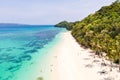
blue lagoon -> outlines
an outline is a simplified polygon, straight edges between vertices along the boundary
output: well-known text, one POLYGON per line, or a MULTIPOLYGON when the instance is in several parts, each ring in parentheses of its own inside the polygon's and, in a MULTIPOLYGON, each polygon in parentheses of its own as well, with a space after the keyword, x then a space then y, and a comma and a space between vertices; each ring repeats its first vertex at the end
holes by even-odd
POLYGON ((0 26, 0 80, 25 80, 26 77, 32 76, 32 73, 27 74, 29 73, 24 69, 29 70, 30 70, 32 66, 36 66, 34 65, 35 61, 37 64, 37 60, 40 60, 45 53, 45 51, 48 51, 53 45, 59 41, 59 36, 60 33, 65 31, 65 29, 56 28, 52 25, 16 25, 8 26, 10 25, 2 26, 4 25, 0 26), (51 47, 46 47, 50 45, 53 44, 51 47), (54 41, 53 43, 51 42, 54 41))

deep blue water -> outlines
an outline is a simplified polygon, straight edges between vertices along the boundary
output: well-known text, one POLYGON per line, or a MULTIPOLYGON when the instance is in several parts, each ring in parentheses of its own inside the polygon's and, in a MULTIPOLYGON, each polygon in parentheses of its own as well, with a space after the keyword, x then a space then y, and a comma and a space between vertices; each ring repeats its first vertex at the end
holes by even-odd
POLYGON ((0 25, 0 80, 16 80, 14 79, 15 75, 15 72, 19 71, 23 65, 27 64, 26 63, 31 61, 33 57, 31 57, 35 54, 39 54, 41 53, 37 53, 39 49, 40 50, 41 49, 55 38, 56 35, 62 31, 63 30, 59 28, 55 28, 55 27, 51 25, 46 25, 48 26, 44 25, 42 26, 36 25, 38 26, 33 25, 29 26, 31 25, 21 25, 17 26, 3 26, 1 27, 0 25))

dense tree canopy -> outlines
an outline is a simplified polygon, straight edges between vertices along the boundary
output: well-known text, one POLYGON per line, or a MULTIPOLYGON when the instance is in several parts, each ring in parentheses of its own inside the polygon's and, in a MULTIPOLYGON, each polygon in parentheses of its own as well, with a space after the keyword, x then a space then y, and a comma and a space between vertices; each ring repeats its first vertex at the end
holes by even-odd
POLYGON ((66 28, 67 30, 71 30, 75 24, 75 22, 71 22, 63 21, 59 23, 54 26, 57 27, 66 28))
POLYGON ((96 54, 100 55, 98 54, 102 55, 102 53, 106 53, 109 59, 114 62, 117 63, 119 63, 120 61, 120 4, 119 0, 117 0, 109 6, 105 6, 103 7, 99 10, 93 14, 91 14, 87 17, 85 18, 81 21, 71 22, 63 21, 55 25, 55 27, 60 27, 64 28, 63 27, 67 29, 72 31, 73 38, 74 37, 77 41, 77 42, 86 47, 89 48, 93 49, 96 53, 96 54))
POLYGON ((93 14, 91 14, 87 17, 81 21, 75 24, 72 30, 72 35, 74 36, 78 43, 82 44, 83 46, 88 47, 94 50, 95 52, 103 54, 102 53, 104 52, 108 54, 106 55, 110 58, 109 59, 117 63, 119 62, 120 54, 120 3, 118 0, 116 1, 112 4, 109 6, 105 6, 100 9, 100 10, 93 14))

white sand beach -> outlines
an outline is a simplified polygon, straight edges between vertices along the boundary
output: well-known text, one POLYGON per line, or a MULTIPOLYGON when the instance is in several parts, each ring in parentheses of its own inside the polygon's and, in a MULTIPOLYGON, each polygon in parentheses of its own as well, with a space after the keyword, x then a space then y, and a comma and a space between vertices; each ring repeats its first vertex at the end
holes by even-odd
MULTIPOLYGON (((48 80, 120 80, 120 72, 118 72, 118 68, 113 67, 113 69, 111 73, 110 70, 110 62, 106 60, 105 61, 107 65, 108 66, 101 66, 102 60, 101 58, 95 57, 94 59, 94 53, 89 49, 85 49, 78 44, 72 36, 70 31, 68 32, 63 33, 61 41, 49 52, 51 53, 45 56, 44 60, 47 59, 49 60, 46 66, 48 67, 48 72, 45 72, 50 76, 48 80)), ((44 77, 46 76, 43 76, 44 80, 46 80, 48 79, 44 77)), ((43 74, 45 73, 44 71, 43 74)))

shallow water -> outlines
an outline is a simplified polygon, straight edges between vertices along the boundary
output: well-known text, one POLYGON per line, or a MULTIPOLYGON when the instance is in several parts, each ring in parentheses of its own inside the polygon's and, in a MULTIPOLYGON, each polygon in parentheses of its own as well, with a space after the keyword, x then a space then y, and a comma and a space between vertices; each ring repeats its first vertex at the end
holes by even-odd
POLYGON ((48 47, 44 47, 46 46, 55 39, 56 39, 56 44, 58 38, 55 38, 59 33, 65 31, 65 29, 55 28, 54 26, 50 25, 44 26, 46 25, 41 26, 37 25, 38 26, 32 25, 21 25, 17 26, 7 26, 1 27, 0 25, 0 80, 23 80, 31 74, 30 72, 28 75, 27 71, 24 70, 27 69, 28 71, 31 65, 31 68, 34 63, 34 61, 38 61, 36 60, 43 57, 42 56, 46 53, 44 52, 50 49, 48 47), (22 75, 25 74, 24 76, 22 75), (36 56, 38 57, 35 57, 36 56), (21 75, 23 76, 20 76, 21 75))

